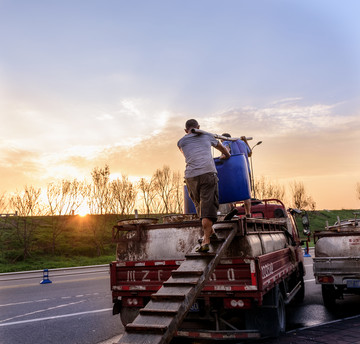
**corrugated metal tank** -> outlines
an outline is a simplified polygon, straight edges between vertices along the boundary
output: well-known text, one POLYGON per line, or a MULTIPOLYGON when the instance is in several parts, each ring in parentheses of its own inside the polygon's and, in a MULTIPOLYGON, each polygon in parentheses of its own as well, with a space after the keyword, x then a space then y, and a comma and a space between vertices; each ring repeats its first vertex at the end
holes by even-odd
MULTIPOLYGON (((177 228, 169 223, 167 228, 154 228, 150 225, 143 227, 142 231, 141 240, 121 242, 117 244, 117 260, 124 261, 151 260, 159 260, 184 259, 186 253, 188 252, 198 244, 198 239, 202 237, 201 225, 194 225, 177 228)), ((285 248, 287 245, 287 239, 284 233, 264 233, 252 232, 245 236, 236 237, 228 249, 224 257, 254 257, 285 248)), ((217 236, 221 236, 220 230, 217 236)))
POLYGON ((334 236, 322 237, 316 242, 315 249, 315 256, 318 257, 360 257, 360 232, 354 235, 338 235, 334 236))
POLYGON ((325 231, 314 233, 318 238, 315 247, 315 257, 360 257, 360 231, 359 220, 355 219, 346 220, 340 221, 338 218, 338 222, 332 226, 327 226, 325 231))

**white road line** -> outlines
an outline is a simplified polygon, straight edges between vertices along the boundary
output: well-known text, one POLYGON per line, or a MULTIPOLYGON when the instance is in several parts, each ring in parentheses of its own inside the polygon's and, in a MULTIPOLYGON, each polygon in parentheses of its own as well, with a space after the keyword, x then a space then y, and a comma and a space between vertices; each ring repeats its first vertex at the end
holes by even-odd
POLYGON ((43 312, 50 310, 61 308, 65 307, 70 306, 84 302, 85 302, 85 300, 81 300, 81 301, 69 303, 70 304, 64 304, 52 307, 50 307, 45 309, 39 310, 32 312, 27 313, 18 315, 8 319, 0 320, 0 323, 4 323, 5 322, 13 319, 35 314, 43 312))
POLYGON ((49 299, 42 299, 42 300, 26 301, 14 303, 4 304, 0 305, 0 307, 13 306, 32 303, 45 302, 51 300, 49 299))
POLYGON ((57 319, 62 318, 70 317, 74 316, 91 314, 96 313, 111 311, 112 309, 113 308, 108 308, 106 309, 102 309, 98 310, 81 312, 55 316, 27 320, 11 322, 2 324, 0 324, 0 327, 15 325, 20 324, 35 322, 42 321, 57 319))

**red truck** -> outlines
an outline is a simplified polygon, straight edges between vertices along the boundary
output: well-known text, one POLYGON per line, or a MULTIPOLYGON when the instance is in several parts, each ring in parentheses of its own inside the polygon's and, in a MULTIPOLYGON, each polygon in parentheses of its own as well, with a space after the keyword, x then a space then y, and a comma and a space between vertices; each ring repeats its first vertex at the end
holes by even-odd
MULTIPOLYGON (((218 240, 225 240, 231 227, 236 234, 222 255, 214 269, 210 272, 196 297, 195 301, 173 334, 175 342, 216 340, 233 340, 259 338, 265 336, 276 336, 285 331, 286 324, 285 305, 292 301, 302 302, 304 295, 304 280, 305 270, 299 233, 294 216, 300 212, 295 209, 286 209, 281 201, 273 199, 266 200, 254 200, 252 204, 253 218, 245 218, 242 203, 237 204, 238 214, 229 220, 225 220, 225 215, 221 215, 214 227, 218 240)), ((131 329, 130 325, 153 297, 167 282, 196 245, 202 234, 200 221, 193 215, 164 216, 161 222, 154 219, 136 219, 121 221, 113 228, 113 238, 117 243, 116 261, 110 264, 112 298, 113 298, 113 314, 119 314, 123 325, 131 329)), ((302 220, 303 226, 308 227, 308 219, 305 213, 302 220)))

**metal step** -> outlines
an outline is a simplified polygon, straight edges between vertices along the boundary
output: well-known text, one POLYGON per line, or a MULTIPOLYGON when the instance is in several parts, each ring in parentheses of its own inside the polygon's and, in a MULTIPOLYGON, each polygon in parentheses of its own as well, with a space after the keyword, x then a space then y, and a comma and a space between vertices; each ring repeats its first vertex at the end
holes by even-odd
POLYGON ((185 258, 202 259, 204 259, 205 254, 208 257, 214 257, 216 256, 216 252, 200 253, 195 253, 197 252, 193 253, 192 252, 187 254, 186 253, 185 258))
POLYGON ((199 280, 200 279, 196 277, 198 276, 191 277, 185 276, 187 277, 173 277, 173 276, 163 283, 164 286, 193 286, 197 284, 199 280))
POLYGON ((178 312, 174 310, 158 309, 153 309, 155 308, 148 309, 142 308, 144 309, 140 309, 140 314, 143 315, 165 315, 165 316, 169 315, 173 315, 177 313, 178 312))
POLYGON ((127 325, 126 326, 126 331, 130 333, 137 333, 141 332, 144 333, 163 334, 168 328, 168 326, 162 325, 145 324, 141 325, 136 325, 132 323, 131 323, 127 325))
POLYGON ((176 301, 180 300, 180 301, 184 300, 186 295, 184 294, 156 294, 156 293, 151 296, 152 301, 153 300, 176 300, 176 301))

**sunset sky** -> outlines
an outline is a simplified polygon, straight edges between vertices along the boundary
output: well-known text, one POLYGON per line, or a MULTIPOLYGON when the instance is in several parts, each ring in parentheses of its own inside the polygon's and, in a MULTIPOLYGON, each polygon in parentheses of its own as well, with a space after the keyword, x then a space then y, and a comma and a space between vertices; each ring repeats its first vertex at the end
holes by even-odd
POLYGON ((253 160, 255 178, 263 176, 286 187, 292 180, 301 181, 320 209, 360 208, 360 202, 355 193, 356 183, 360 182, 360 2, 356 0, 184 0, 63 0, 59 1, 33 0, 0 0, 0 191, 9 193, 29 185, 44 187, 50 182, 60 179, 90 178, 91 169, 108 164, 113 175, 127 174, 130 178, 151 176, 156 169, 168 165, 175 171, 184 171, 184 159, 175 144, 183 134, 184 122, 190 118, 197 118, 202 129, 218 134, 229 132, 234 136, 253 136, 250 146, 263 141, 254 151, 253 160))

